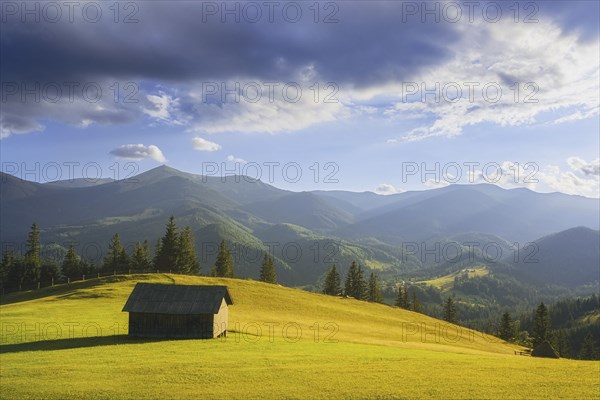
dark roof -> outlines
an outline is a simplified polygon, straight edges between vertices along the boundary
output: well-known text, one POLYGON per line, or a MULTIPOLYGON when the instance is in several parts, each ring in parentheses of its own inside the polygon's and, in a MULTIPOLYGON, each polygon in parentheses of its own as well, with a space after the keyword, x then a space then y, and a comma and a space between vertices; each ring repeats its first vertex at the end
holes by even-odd
POLYGON ((556 358, 560 358, 559 356, 550 343, 546 341, 544 341, 534 348, 531 354, 531 356, 537 357, 556 358))
POLYGON ((217 314, 224 298, 228 305, 234 304, 226 286, 177 285, 169 284, 159 284, 137 283, 126 303, 122 311, 141 313, 168 314, 217 314))

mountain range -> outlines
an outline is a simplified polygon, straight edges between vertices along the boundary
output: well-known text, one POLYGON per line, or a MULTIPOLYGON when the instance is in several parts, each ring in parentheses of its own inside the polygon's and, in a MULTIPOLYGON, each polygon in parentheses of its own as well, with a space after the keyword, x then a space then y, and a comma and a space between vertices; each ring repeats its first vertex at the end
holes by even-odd
POLYGON ((1 243, 24 243, 31 223, 36 222, 41 227, 42 243, 55 243, 64 248, 68 243, 77 242, 79 250, 97 263, 111 236, 117 231, 130 248, 138 240, 148 239, 152 244, 162 235, 168 216, 174 215, 179 226, 192 226, 202 267, 205 273, 215 260, 217 244, 224 238, 234 247, 238 276, 256 277, 262 253, 272 249, 282 282, 298 286, 317 284, 331 263, 339 263, 343 272, 351 260, 356 260, 386 279, 397 279, 407 272, 429 268, 449 260, 447 250, 463 249, 474 241, 483 247, 490 242, 507 252, 510 247, 516 245, 522 248, 534 241, 538 244, 540 263, 523 267, 528 273, 552 277, 541 281, 571 286, 588 283, 598 277, 600 210, 600 200, 557 193, 539 193, 526 189, 505 189, 490 184, 456 185, 421 191, 412 191, 384 196, 369 192, 327 191, 291 192, 244 176, 212 177, 190 174, 163 165, 126 180, 62 181, 42 184, 23 180, 8 174, 0 175, 1 243))

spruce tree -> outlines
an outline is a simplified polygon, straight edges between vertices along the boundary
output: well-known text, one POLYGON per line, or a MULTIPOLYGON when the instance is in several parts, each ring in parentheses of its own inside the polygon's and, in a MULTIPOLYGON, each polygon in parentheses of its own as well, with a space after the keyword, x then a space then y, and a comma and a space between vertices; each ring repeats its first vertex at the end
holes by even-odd
POLYGON ((220 242, 219 251, 212 273, 213 276, 222 277, 226 277, 230 278, 234 277, 233 264, 232 256, 229 251, 226 243, 224 239, 220 242))
POLYGON ((457 314, 455 304, 452 298, 453 297, 448 297, 444 304, 444 312, 443 319, 446 321, 450 323, 456 324, 457 322, 457 314))
POLYGON ((15 256, 12 261, 11 266, 8 272, 7 281, 7 286, 16 288, 22 285, 27 283, 27 266, 25 261, 23 257, 15 256))
POLYGON ((158 270, 158 258, 161 252, 161 239, 159 238, 156 243, 154 249, 154 255, 152 261, 152 266, 154 270, 158 270))
POLYGON ((323 293, 328 295, 337 296, 341 293, 341 279, 339 274, 336 269, 336 265, 333 264, 326 276, 324 286, 323 293))
POLYGON ((260 281, 268 283, 276 283, 276 275, 275 266, 272 259, 268 253, 265 253, 262 263, 260 271, 260 281))
POLYGON ((419 313, 423 313, 423 307, 419 301, 417 297, 416 292, 413 287, 412 294, 412 310, 415 312, 419 313))
POLYGON ((64 276, 71 279, 80 278, 82 274, 81 267, 80 259, 75 250, 74 245, 70 245, 64 258, 61 267, 61 271, 64 276))
POLYGON ((364 277, 364 273, 362 268, 359 264, 355 281, 355 298, 359 300, 366 300, 368 295, 368 288, 367 283, 364 277))
POLYGON ((396 299, 395 304, 397 307, 404 308, 403 303, 404 305, 403 300, 404 299, 403 292, 404 288, 401 284, 399 287, 398 285, 398 294, 396 299))
POLYGON ((60 267, 56 261, 52 260, 48 260, 42 264, 40 278, 41 281, 44 282, 58 281, 60 274, 60 267))
POLYGON ((594 339, 592 333, 588 333, 584 340, 581 350, 580 355, 580 359, 587 360, 594 360, 596 357, 596 347, 594 339))
POLYGON ((498 336, 502 339, 509 342, 515 340, 515 333, 514 324, 511 315, 506 310, 501 317, 500 327, 499 331, 498 336))
POLYGON ((36 282, 40 279, 41 265, 41 247, 39 237, 39 229, 36 223, 33 223, 28 234, 27 249, 24 259, 26 266, 26 279, 32 282, 36 282))
POLYGON ((357 267, 358 269, 357 263, 353 261, 348 271, 345 282, 344 289, 344 294, 347 296, 354 297, 354 285, 355 287, 354 281, 356 277, 357 273, 357 267))
POLYGON ((368 301, 373 302, 379 303, 383 303, 383 298, 381 293, 381 289, 376 275, 372 271, 369 278, 368 291, 368 301))
POLYGON ((348 273, 345 284, 345 294, 356 299, 360 300, 364 300, 367 298, 368 292, 367 284, 365 280, 362 268, 354 261, 353 261, 349 270, 348 273))
POLYGON ((155 268, 164 271, 176 270, 178 263, 178 256, 179 240, 176 223, 173 216, 171 216, 166 226, 165 234, 162 238, 160 247, 157 255, 155 268))
POLYGON ((121 243, 119 234, 115 233, 112 238, 108 248, 107 254, 104 258, 102 268, 107 271, 123 271, 129 267, 129 258, 124 247, 123 247, 121 243))
POLYGON ((199 263, 196 254, 195 244, 191 228, 187 225, 183 230, 179 236, 177 266, 176 270, 186 274, 195 274, 199 273, 200 269, 199 263))
POLYGON ((9 248, 9 246, 5 246, 2 257, 2 260, 0 264, 0 286, 4 287, 8 287, 9 280, 8 282, 10 272, 13 267, 15 258, 12 249, 9 248))
POLYGON ((535 347, 541 343, 545 341, 549 341, 551 338, 551 334, 550 330, 551 326, 550 321, 548 310, 543 302, 537 307, 534 321, 533 334, 533 347, 535 347))
POLYGON ((143 244, 140 241, 136 242, 130 262, 131 268, 137 270, 148 271, 151 267, 151 263, 149 253, 148 242, 145 240, 143 244))
POLYGON ((408 289, 403 285, 402 285, 398 287, 398 295, 395 304, 397 306, 404 309, 409 309, 411 308, 408 294, 408 289))
POLYGON ((561 357, 566 358, 570 356, 570 348, 568 340, 566 333, 564 329, 560 329, 557 335, 556 340, 556 349, 561 357))

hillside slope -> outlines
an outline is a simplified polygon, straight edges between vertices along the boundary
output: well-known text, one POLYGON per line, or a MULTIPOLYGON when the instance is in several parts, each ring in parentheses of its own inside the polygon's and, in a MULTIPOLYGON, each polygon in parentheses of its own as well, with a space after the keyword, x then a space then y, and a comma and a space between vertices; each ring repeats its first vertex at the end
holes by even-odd
POLYGON ((600 231, 594 230, 584 227, 577 227, 543 237, 535 241, 537 247, 530 247, 528 252, 522 252, 520 259, 512 260, 513 265, 536 280, 541 282, 573 287, 600 280, 600 231))
MULTIPOLYGON (((332 338, 346 342, 388 345, 465 353, 488 353, 513 354, 513 347, 501 343, 494 337, 455 326, 422 314, 383 305, 317 294, 275 285, 268 285, 257 281, 162 274, 149 274, 130 277, 118 276, 44 289, 30 294, 36 296, 47 294, 47 296, 29 300, 26 294, 7 295, 1 307, 3 321, 23 323, 50 322, 61 324, 73 320, 73 315, 81 325, 96 324, 107 329, 116 323, 126 334, 127 314, 120 311, 137 281, 186 284, 207 284, 228 285, 235 304, 230 310, 230 329, 236 331, 249 325, 273 322, 283 326, 288 323, 298 324, 303 332, 310 333, 313 323, 334 324, 339 329, 332 338), (425 340, 421 340, 422 332, 425 340)), ((5 344, 19 342, 16 336, 7 335, 5 344)), ((310 340, 311 334, 304 338, 310 340)))
POLYGON ((129 277, 118 276, 6 296, 1 307, 3 333, 0 345, 0 378, 2 382, 2 397, 29 399, 100 398, 122 399, 189 398, 201 393, 203 398, 264 398, 489 398, 591 398, 598 392, 597 363, 566 360, 547 360, 513 355, 513 349, 492 337, 450 325, 426 316, 386 306, 327 296, 251 281, 168 275, 141 275, 129 277), (235 304, 230 307, 229 336, 222 340, 153 340, 129 339, 126 335, 127 314, 120 311, 136 281, 190 284, 227 284, 235 304))

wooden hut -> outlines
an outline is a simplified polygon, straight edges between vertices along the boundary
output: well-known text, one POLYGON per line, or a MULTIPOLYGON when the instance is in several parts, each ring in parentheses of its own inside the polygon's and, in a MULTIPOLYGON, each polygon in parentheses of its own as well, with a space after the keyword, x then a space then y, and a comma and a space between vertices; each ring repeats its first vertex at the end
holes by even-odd
POLYGON ((129 336, 134 337, 169 338, 191 338, 196 339, 215 338, 226 334, 228 319, 228 306, 233 304, 232 299, 226 286, 209 286, 137 283, 123 308, 123 312, 129 312, 129 336))
POLYGON ((560 358, 558 354, 549 342, 545 341, 537 345, 531 353, 531 356, 535 357, 556 358, 560 358))

